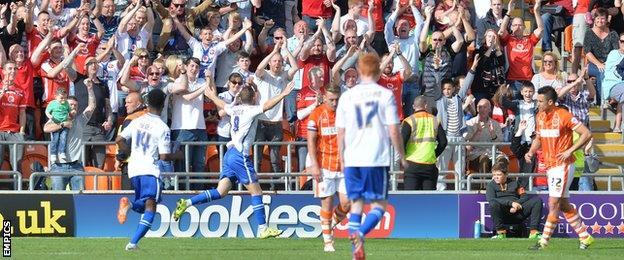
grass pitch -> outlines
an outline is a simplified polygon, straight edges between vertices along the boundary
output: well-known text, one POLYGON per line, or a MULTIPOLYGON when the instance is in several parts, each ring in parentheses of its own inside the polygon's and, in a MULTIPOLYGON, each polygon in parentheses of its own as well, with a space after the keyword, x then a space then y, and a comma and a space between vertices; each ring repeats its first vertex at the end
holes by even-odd
MULTIPOLYGON (((336 253, 323 253, 322 239, 270 239, 266 240, 252 239, 186 238, 146 238, 141 241, 139 251, 127 252, 123 249, 129 239, 123 238, 12 238, 12 257, 18 259, 177 259, 347 259, 351 258, 349 240, 339 239, 335 243, 336 253)), ((546 259, 624 259, 624 239, 597 239, 589 250, 579 250, 577 239, 552 239, 548 250, 536 252, 527 249, 536 240, 520 239, 494 240, 486 239, 462 239, 444 240, 422 239, 367 239, 365 246, 367 259, 389 259, 393 260, 416 259, 546 259)))

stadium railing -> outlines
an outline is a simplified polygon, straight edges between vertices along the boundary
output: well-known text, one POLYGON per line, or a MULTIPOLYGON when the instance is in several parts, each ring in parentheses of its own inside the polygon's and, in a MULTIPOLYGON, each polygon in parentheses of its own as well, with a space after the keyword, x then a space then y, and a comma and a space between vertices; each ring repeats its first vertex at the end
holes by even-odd
MULTIPOLYGON (((296 152, 297 147, 305 145, 305 142, 258 142, 253 144, 253 162, 258 172, 260 183, 283 184, 286 191, 296 191, 300 190, 297 179, 301 177, 308 177, 312 174, 293 170, 293 152, 296 152), (260 172, 260 163, 265 155, 259 148, 266 145, 278 146, 286 151, 282 158, 285 164, 284 172, 260 172)), ((184 185, 185 190, 189 190, 192 183, 217 183, 222 161, 225 151, 225 142, 181 142, 186 157, 190 154, 190 148, 197 145, 210 146, 216 146, 219 160, 217 171, 198 172, 190 173, 190 161, 185 160, 185 172, 164 173, 163 175, 172 177, 175 191, 182 188, 180 184, 184 185), (199 179, 193 179, 189 177, 208 177, 199 179)), ((453 175, 453 179, 444 179, 443 182, 455 184, 455 191, 470 189, 471 185, 467 185, 468 179, 464 177, 465 171, 460 169, 460 171, 452 170, 439 172, 445 175, 449 174, 453 175)), ((464 146, 468 145, 477 146, 490 146, 493 154, 506 154, 497 148, 507 146, 511 143, 503 142, 450 142, 449 145, 455 145, 464 146)), ((396 191, 403 179, 403 172, 398 169, 398 161, 390 165, 390 191, 396 191)), ((602 173, 599 177, 608 179, 607 185, 608 191, 612 190, 613 178, 619 178, 624 185, 624 171, 621 165, 602 163, 603 167, 619 169, 619 174, 606 175, 602 173)), ((10 145, 15 152, 17 145, 38 144, 48 145, 48 142, 35 142, 31 141, 19 142, 5 142, 0 143, 10 145)), ((112 142, 83 142, 83 162, 85 157, 85 152, 88 146, 97 145, 107 146, 115 144, 112 142)), ((13 175, 15 183, 22 183, 22 177, 32 180, 32 176, 15 174, 16 171, 11 171, 3 175, 13 175)), ((65 175, 106 176, 114 176, 112 172, 90 173, 86 174, 70 173, 65 175)), ((461 148, 457 158, 465 158, 467 154, 461 148)), ((484 176, 473 174, 470 182, 476 183, 475 176, 486 177, 488 173, 484 176)), ((94 189, 98 188, 98 178, 93 178, 94 189)), ((391 150, 391 156, 396 159, 395 152, 391 150)), ((525 177, 540 175, 534 174, 525 174, 525 177)), ((234 190, 243 190, 242 184, 234 190)), ((492 156, 492 165, 495 161, 497 156, 492 156)), ((16 185, 18 191, 22 185, 16 185)), ((40 173, 34 176, 40 176, 45 175, 40 173)), ((53 174, 47 173, 48 177, 53 174)), ((597 176, 591 174, 586 176, 597 176)), ((115 175, 119 176, 118 171, 115 175)), ((207 163, 209 158, 206 158, 207 163)))
POLYGON ((22 173, 21 173, 17 171, 4 171, 0 170, 0 176, 8 175, 9 176, 13 176, 13 178, 11 179, 0 179, 0 182, 5 183, 13 183, 14 187, 17 191, 21 191, 22 189, 22 173))

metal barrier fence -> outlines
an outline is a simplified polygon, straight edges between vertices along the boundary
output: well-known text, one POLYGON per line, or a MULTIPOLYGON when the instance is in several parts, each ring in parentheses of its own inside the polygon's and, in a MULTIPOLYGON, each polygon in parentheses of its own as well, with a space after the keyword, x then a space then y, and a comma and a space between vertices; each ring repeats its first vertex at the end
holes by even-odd
POLYGON ((0 180, 0 182, 9 183, 13 183, 16 190, 21 191, 22 189, 22 173, 21 173, 17 171, 0 171, 0 175, 12 175, 13 177, 13 179, 7 180, 0 180))
MULTIPOLYGON (((253 146, 253 152, 254 168, 259 169, 263 153, 259 152, 259 147, 267 145, 276 146, 286 146, 286 154, 281 158, 285 163, 284 172, 263 172, 257 173, 261 183, 284 184, 285 191, 299 190, 298 177, 312 175, 292 170, 293 151, 297 151, 297 147, 306 145, 306 142, 255 142, 253 146)), ((188 191, 192 183, 217 183, 218 179, 193 179, 189 177, 218 177, 220 172, 191 172, 191 162, 185 159, 185 172, 163 173, 163 176, 173 177, 175 190, 179 189, 180 184, 184 184, 188 191), (181 175, 185 180, 180 180, 181 175)), ((463 190, 462 186, 466 185, 469 191, 471 185, 466 184, 473 182, 475 177, 486 177, 488 173, 480 173, 484 176, 471 174, 472 178, 464 178, 465 171, 459 172, 455 171, 440 171, 440 174, 454 174, 453 179, 443 180, 444 183, 453 183, 456 191, 463 190)), ((190 157, 190 147, 195 146, 209 146, 213 145, 217 147, 219 162, 219 169, 221 169, 225 150, 226 142, 181 142, 186 157, 190 157)), ((503 154, 496 148, 511 145, 507 142, 482 142, 478 143, 468 142, 449 142, 448 145, 467 146, 490 146, 492 155, 503 154)), ((618 175, 607 175, 585 174, 588 176, 608 178, 608 191, 612 189, 613 178, 620 178, 624 190, 624 170, 621 165, 602 163, 603 166, 620 169, 618 175)), ((397 164, 393 163, 390 167, 390 191, 397 191, 403 172, 397 170, 397 164)), ((41 145, 48 145, 50 142, 36 141, 14 142, 0 141, 0 145, 4 144, 12 146, 12 151, 17 151, 17 146, 30 144, 41 145)), ((90 172, 85 174, 75 173, 46 173, 50 175, 118 176, 119 173, 90 172)), ((114 142, 82 142, 82 160, 85 162, 87 146, 98 146, 114 145, 114 142)), ((3 175, 14 175, 16 183, 22 183, 22 175, 18 171, 12 171, 3 175), (19 176, 14 173, 19 173, 19 176)), ((528 173, 517 175, 526 177, 543 176, 537 174, 528 173)), ((458 158, 466 158, 464 154, 463 149, 459 149, 458 158)), ((98 185, 98 178, 94 178, 93 183, 95 190, 98 185)), ((12 167, 17 170, 17 163, 13 157, 12 167)), ((33 180, 33 176, 42 176, 42 173, 33 174, 29 179, 33 180)), ((491 161, 493 166, 497 156, 492 156, 491 161)), ((234 190, 242 190, 240 183, 234 190)), ((394 158, 394 151, 392 150, 390 155, 394 158)), ((532 178, 528 179, 532 187, 532 178)), ((19 190, 22 185, 16 185, 19 190)), ((32 180, 29 186, 33 185, 32 180)))

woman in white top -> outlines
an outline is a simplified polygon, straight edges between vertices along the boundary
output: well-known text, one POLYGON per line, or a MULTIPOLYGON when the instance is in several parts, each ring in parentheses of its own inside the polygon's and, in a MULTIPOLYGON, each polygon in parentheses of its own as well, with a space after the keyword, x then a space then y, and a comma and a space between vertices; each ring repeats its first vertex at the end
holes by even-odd
MULTIPOLYGON (((563 79, 566 78, 563 74, 559 69, 559 60, 557 56, 552 52, 547 52, 543 54, 541 67, 540 72, 534 75, 531 81, 535 87, 535 93, 541 88, 547 86, 551 86, 557 90, 565 85, 563 79)), ((534 98, 536 100, 537 93, 534 98)))

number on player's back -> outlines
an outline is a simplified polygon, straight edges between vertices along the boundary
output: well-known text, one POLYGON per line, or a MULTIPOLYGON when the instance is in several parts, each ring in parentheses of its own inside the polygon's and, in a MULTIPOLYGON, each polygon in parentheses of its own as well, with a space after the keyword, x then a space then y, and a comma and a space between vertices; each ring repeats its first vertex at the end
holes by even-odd
POLYGON ((356 118, 357 124, 359 129, 365 128, 369 128, 372 120, 377 114, 378 112, 378 102, 376 101, 369 101, 363 104, 356 104, 355 106, 356 118))
POLYGON ((141 149, 143 152, 144 153, 146 152, 149 146, 149 141, 150 143, 151 136, 149 133, 139 130, 137 132, 137 136, 135 142, 136 147, 141 149))
POLYGON ((236 132, 239 130, 239 123, 240 119, 238 115, 236 116, 234 116, 233 120, 233 124, 232 129, 235 133, 236 132))

